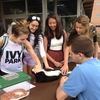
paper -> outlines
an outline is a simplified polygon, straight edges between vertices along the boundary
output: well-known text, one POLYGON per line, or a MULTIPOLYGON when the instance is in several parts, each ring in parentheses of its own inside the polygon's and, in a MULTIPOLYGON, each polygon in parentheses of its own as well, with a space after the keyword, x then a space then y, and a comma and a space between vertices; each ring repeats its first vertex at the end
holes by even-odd
POLYGON ((16 89, 22 88, 26 90, 26 91, 30 90, 30 89, 35 87, 36 86, 29 83, 30 82, 24 81, 26 82, 22 82, 9 87, 2 89, 6 92, 9 92, 16 89))

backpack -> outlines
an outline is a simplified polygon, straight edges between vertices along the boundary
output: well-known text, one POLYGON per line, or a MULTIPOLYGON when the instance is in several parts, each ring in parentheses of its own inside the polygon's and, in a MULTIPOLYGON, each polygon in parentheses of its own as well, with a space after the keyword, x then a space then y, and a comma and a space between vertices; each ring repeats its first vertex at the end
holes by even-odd
POLYGON ((3 53, 3 51, 6 46, 8 42, 9 36, 6 34, 5 33, 2 37, 2 46, 0 48, 0 59, 3 53))
POLYGON ((97 31, 95 26, 93 25, 90 26, 91 31, 93 34, 93 36, 97 34, 97 31))

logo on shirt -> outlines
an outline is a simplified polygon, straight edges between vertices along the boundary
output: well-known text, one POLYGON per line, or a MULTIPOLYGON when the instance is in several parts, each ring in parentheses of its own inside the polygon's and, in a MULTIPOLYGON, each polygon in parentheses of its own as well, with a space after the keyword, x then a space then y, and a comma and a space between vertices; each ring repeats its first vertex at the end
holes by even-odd
POLYGON ((21 53, 23 52, 16 51, 12 52, 13 51, 6 51, 6 56, 5 63, 10 63, 8 64, 13 63, 17 63, 22 61, 21 57, 21 53))

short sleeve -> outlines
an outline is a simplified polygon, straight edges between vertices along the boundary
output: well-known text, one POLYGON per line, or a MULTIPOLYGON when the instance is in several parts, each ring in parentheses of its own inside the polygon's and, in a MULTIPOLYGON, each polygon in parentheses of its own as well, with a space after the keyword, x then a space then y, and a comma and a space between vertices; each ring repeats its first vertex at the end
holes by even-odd
POLYGON ((95 34, 93 38, 93 41, 94 43, 97 42, 97 34, 95 34))
POLYGON ((63 91, 67 94, 72 97, 76 97, 79 93, 85 90, 86 86, 84 74, 82 72, 79 68, 80 67, 78 67, 74 68, 74 69, 70 75, 67 81, 65 82, 63 87, 62 88, 63 91))
POLYGON ((68 39, 68 43, 70 41, 77 36, 78 36, 78 34, 75 30, 75 32, 71 32, 68 39))

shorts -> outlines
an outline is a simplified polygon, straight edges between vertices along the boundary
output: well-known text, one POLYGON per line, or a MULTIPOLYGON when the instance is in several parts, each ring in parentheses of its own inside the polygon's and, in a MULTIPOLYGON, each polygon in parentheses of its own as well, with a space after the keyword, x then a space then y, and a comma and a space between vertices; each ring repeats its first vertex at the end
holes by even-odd
POLYGON ((28 53, 24 53, 23 63, 26 65, 28 65, 34 67, 36 64, 32 58, 28 53))

